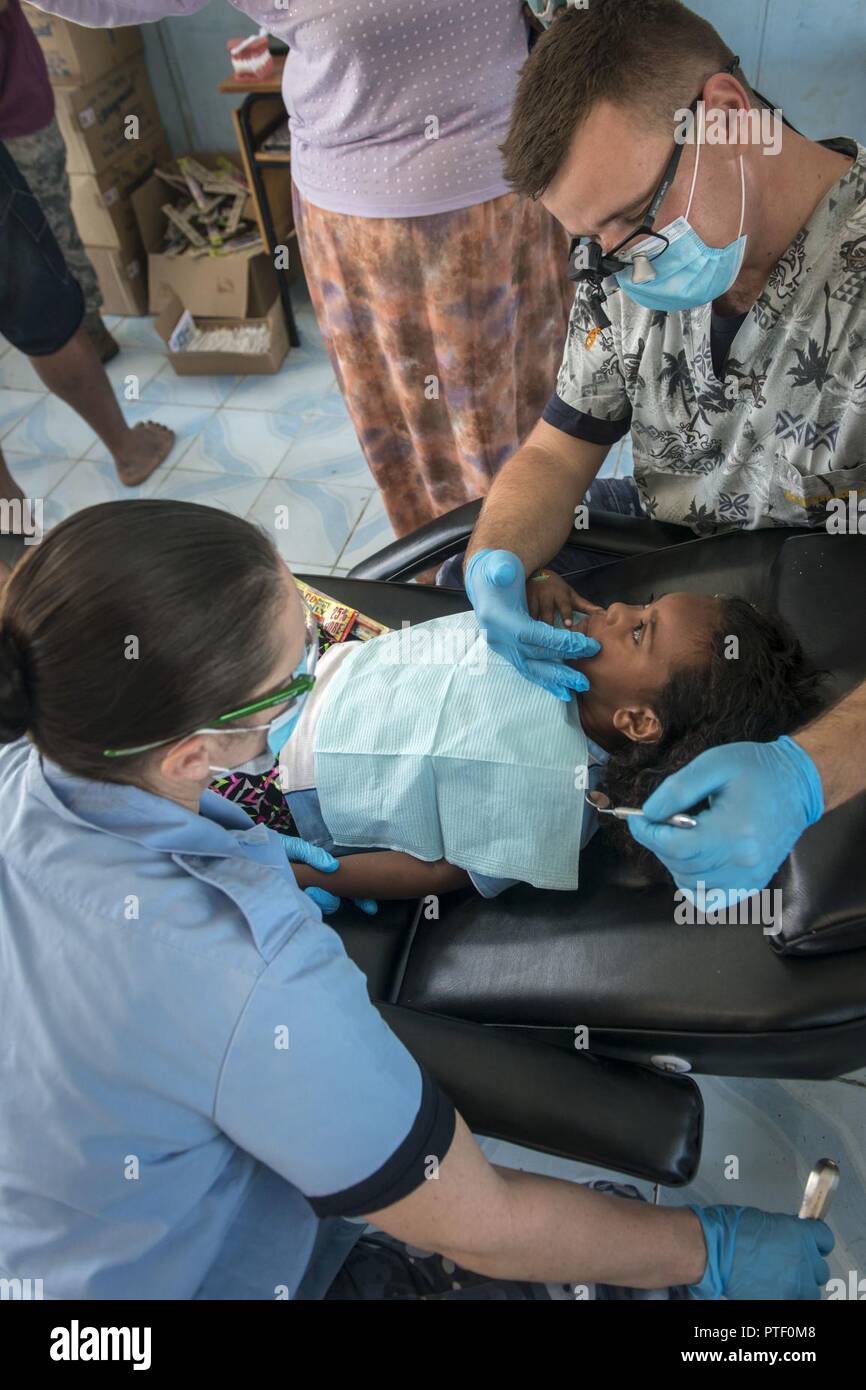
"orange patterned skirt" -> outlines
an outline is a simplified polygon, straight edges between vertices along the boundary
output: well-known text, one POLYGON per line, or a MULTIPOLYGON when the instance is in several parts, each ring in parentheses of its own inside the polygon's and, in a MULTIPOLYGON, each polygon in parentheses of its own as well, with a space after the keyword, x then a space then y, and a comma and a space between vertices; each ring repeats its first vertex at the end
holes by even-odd
POLYGON ((568 236, 541 204, 510 194, 457 211, 403 219, 370 218, 329 212, 312 205, 293 188, 295 220, 304 267, 316 316, 358 437, 397 536, 401 536, 457 506, 486 494, 493 477, 533 427, 556 384, 574 289, 566 275, 568 236))

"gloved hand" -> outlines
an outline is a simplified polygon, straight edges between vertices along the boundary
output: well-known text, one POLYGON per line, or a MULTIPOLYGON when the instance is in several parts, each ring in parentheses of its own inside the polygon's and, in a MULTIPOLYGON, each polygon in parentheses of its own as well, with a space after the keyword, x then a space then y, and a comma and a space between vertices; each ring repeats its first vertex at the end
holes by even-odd
MULTIPOLYGON (((326 873, 336 871, 339 867, 339 860, 327 851, 299 837, 281 836, 289 862, 305 863, 318 872, 326 873)), ((332 913, 339 908, 341 901, 339 897, 317 886, 311 886, 303 890, 319 907, 323 914, 332 913)), ((356 906, 369 915, 373 915, 378 912, 378 905, 374 900, 362 899, 353 899, 356 906)))
POLYGON ((691 1207, 701 1221, 708 1252, 706 1271, 700 1282, 689 1287, 690 1296, 697 1299, 786 1300, 817 1300, 830 1275, 829 1266, 823 1257, 832 1251, 836 1241, 826 1222, 731 1205, 691 1207))
POLYGON ((527 678, 561 700, 570 700, 573 692, 589 690, 589 682, 583 674, 565 665, 565 661, 594 656, 601 650, 599 643, 579 632, 556 628, 531 618, 526 603, 526 575, 521 560, 510 551, 484 549, 472 555, 465 573, 465 587, 491 648, 509 661, 527 678))
POLYGON ((805 829, 817 821, 824 812, 823 788, 816 766, 806 751, 785 735, 771 743, 737 743, 706 750, 685 767, 665 780, 644 803, 645 818, 630 816, 627 822, 633 838, 656 854, 682 889, 695 891, 700 880, 707 890, 718 889, 728 893, 730 904, 765 887, 805 829), (688 809, 707 797, 711 807, 699 815, 695 829, 681 829, 654 823, 688 809))
MULTIPOLYGON (((317 904, 324 915, 337 911, 341 904, 341 898, 318 886, 311 886, 304 890, 317 904)), ((369 915, 375 915, 378 911, 378 903, 374 900, 356 898, 351 900, 360 910, 369 915)))

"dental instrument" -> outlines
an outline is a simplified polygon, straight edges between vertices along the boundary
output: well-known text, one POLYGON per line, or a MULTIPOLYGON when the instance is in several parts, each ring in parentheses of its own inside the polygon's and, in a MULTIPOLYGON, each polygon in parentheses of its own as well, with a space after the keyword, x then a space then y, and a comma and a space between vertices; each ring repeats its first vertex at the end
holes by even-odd
MULTIPOLYGON (((644 817, 645 813, 642 809, 629 807, 611 807, 610 798, 604 793, 597 791, 587 791, 584 798, 594 809, 603 814, 610 814, 619 819, 627 819, 630 815, 644 817)), ((685 814, 677 813, 665 819, 662 823, 679 828, 693 828, 697 827, 697 821, 692 817, 685 814)))

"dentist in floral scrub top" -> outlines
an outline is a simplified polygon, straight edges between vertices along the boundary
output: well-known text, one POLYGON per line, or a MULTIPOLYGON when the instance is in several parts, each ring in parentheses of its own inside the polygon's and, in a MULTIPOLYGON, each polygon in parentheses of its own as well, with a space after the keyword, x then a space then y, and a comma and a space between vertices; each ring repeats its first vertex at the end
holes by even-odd
MULTIPOLYGON (((556 556, 612 444, 632 432, 635 481, 617 480, 619 510, 691 527, 698 534, 772 526, 822 526, 843 507, 866 502, 866 148, 847 137, 814 142, 781 123, 767 125, 734 53, 711 26, 676 0, 619 0, 614 4, 564 10, 537 45, 521 77, 505 151, 505 175, 519 192, 540 198, 571 234, 589 239, 575 248, 576 294, 563 361, 550 399, 528 440, 503 469, 487 497, 467 553, 465 584, 492 647, 553 693, 565 696, 578 677, 562 661, 582 655, 582 637, 531 623, 524 598, 526 577, 556 556)), ((808 825, 862 789, 862 758, 855 774, 849 749, 862 744, 866 715, 866 684, 784 747, 750 743, 710 749, 660 787, 629 822, 632 834, 661 858, 680 886, 756 891, 766 885, 808 825), (708 797, 694 832, 660 823, 708 797)), ((551 565, 572 572, 587 562, 563 551, 551 565)))

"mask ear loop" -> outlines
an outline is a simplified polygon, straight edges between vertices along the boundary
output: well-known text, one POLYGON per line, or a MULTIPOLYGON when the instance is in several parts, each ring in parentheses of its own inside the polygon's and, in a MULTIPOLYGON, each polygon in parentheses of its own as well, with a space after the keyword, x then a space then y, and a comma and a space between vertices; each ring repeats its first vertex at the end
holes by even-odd
POLYGON ((698 124, 696 158, 690 190, 688 204, 684 215, 685 221, 688 221, 694 195, 699 165, 701 147, 703 140, 703 129, 705 113, 705 105, 702 99, 698 104, 698 124))
POLYGON ((744 164, 743 157, 741 154, 740 159, 741 187, 741 213, 737 238, 738 241, 741 237, 743 232, 745 209, 745 187, 744 164))
MULTIPOLYGON (((705 116, 705 104, 702 100, 698 102, 698 140, 695 166, 692 179, 688 203, 684 216, 685 220, 688 221, 694 195, 698 171, 705 116)), ((740 239, 743 231, 745 212, 745 180, 743 155, 739 159, 741 179, 741 210, 739 226, 736 240, 740 239)))

